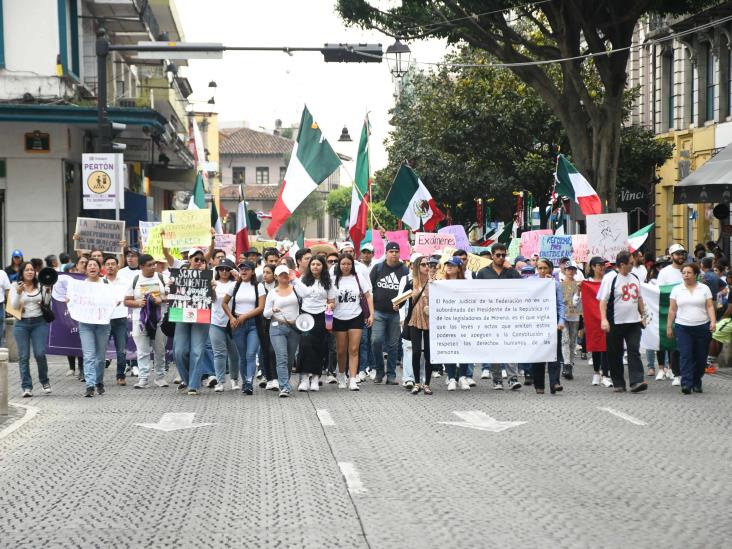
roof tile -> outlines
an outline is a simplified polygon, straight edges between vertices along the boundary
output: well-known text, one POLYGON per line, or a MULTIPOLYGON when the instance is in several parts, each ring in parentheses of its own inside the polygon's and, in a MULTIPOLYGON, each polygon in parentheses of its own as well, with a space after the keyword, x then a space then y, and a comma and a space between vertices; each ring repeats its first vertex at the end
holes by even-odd
POLYGON ((290 153, 294 145, 294 141, 283 137, 257 131, 247 128, 231 128, 220 131, 220 154, 225 155, 281 155, 290 153))

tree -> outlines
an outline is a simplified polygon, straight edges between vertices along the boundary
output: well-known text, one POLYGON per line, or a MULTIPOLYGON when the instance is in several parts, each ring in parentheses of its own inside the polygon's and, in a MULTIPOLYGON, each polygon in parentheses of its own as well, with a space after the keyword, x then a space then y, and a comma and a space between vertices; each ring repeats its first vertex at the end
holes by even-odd
POLYGON ((376 8, 367 0, 338 0, 337 9, 347 23, 380 30, 388 35, 411 39, 442 37, 452 44, 463 42, 488 53, 509 66, 515 74, 538 93, 563 125, 577 165, 597 190, 602 200, 607 200, 611 211, 615 210, 617 179, 627 66, 634 28, 643 15, 649 12, 674 15, 692 12, 715 2, 711 0, 557 0, 517 4, 517 0, 439 0, 432 2, 421 0, 403 0, 395 7, 384 10, 376 8), (602 84, 598 91, 587 83, 596 79, 602 84), (552 71, 557 71, 559 78, 552 78, 552 71))
POLYGON ((291 240, 295 240, 311 219, 316 219, 322 216, 325 210, 326 201, 323 192, 316 190, 309 195, 295 210, 289 218, 284 223, 277 236, 279 240, 286 238, 291 240))
MULTIPOLYGON (((352 186, 343 186, 330 191, 327 200, 327 210, 330 215, 340 220, 348 220, 349 212, 350 214, 352 186)), ((395 230, 397 227, 397 220, 385 207, 382 200, 377 200, 369 204, 370 209, 372 210, 374 219, 373 224, 378 227, 382 224, 385 230, 395 230)), ((369 226, 373 225, 370 220, 369 226)))

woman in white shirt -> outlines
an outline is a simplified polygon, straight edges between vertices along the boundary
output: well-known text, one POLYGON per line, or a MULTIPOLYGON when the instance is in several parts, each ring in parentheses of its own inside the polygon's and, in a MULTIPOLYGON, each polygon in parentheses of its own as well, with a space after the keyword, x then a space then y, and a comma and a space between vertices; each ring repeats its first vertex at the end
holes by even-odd
POLYGON ((295 355, 299 341, 299 334, 294 327, 295 320, 299 314, 299 303, 298 296, 290 283, 290 269, 284 265, 279 265, 275 270, 277 284, 276 288, 267 294, 264 310, 264 317, 270 319, 270 338, 275 354, 278 379, 280 391, 279 397, 289 397, 291 393, 291 387, 289 383, 290 371, 290 366, 295 355))
POLYGON ((224 388, 226 369, 228 359, 232 390, 239 390, 239 355, 233 339, 231 330, 227 328, 228 323, 236 321, 235 317, 223 310, 223 302, 226 296, 233 292, 235 284, 232 273, 235 267, 232 261, 228 259, 222 259, 215 270, 215 285, 214 290, 216 299, 212 307, 211 322, 209 334, 214 358, 214 367, 217 383, 214 388, 214 392, 222 392, 224 388))
POLYGON ((355 268, 353 256, 347 254, 341 254, 334 270, 336 295, 334 314, 333 329, 336 339, 336 351, 338 359, 339 380, 339 388, 345 389, 347 385, 345 371, 348 362, 349 377, 348 388, 353 391, 358 391, 359 387, 356 379, 359 361, 359 348, 364 322, 368 328, 372 325, 374 308, 371 283, 368 277, 353 272, 355 268), (361 306, 361 296, 365 297, 367 304, 367 311, 361 306))
POLYGON ((667 322, 667 337, 673 338, 675 334, 680 357, 681 385, 683 395, 694 392, 702 393, 702 378, 705 372, 708 350, 711 334, 716 328, 716 318, 712 296, 709 287, 696 281, 701 271, 697 263, 686 264, 682 269, 683 284, 674 287, 670 295, 670 304, 667 322))
MULTIPOLYGON (((260 379, 259 387, 268 390, 279 391, 279 382, 277 376, 275 354, 271 344, 269 333, 271 320, 266 318, 262 317, 262 330, 260 338, 259 364, 264 378, 260 379)), ((265 296, 276 287, 276 280, 274 275, 275 265, 264 264, 261 270, 261 283, 264 289, 265 296)))
POLYGON ((21 387, 24 398, 32 397, 33 384, 29 366, 31 345, 37 366, 39 380, 43 388, 43 392, 47 394, 51 393, 51 388, 48 376, 48 365, 46 355, 46 343, 48 335, 48 324, 42 316, 41 305, 42 300, 46 298, 46 303, 50 303, 50 294, 43 290, 38 281, 36 273, 31 263, 25 262, 20 265, 19 270, 20 281, 13 284, 9 292, 9 298, 12 307, 17 310, 21 310, 21 318, 16 321, 13 333, 18 347, 21 387))
POLYGON ((335 299, 335 292, 328 271, 324 256, 317 256, 312 258, 299 279, 294 281, 296 291, 302 300, 302 311, 311 315, 315 322, 313 328, 301 336, 299 359, 300 382, 298 391, 318 391, 320 376, 323 370, 328 351, 325 323, 325 310, 333 310, 335 299))

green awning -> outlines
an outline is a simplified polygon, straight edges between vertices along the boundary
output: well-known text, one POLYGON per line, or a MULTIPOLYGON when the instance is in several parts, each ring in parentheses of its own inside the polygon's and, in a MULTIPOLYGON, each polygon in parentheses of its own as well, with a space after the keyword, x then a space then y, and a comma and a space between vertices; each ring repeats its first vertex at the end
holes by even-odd
MULTIPOLYGON (((38 122, 93 126, 97 125, 97 111, 96 107, 83 106, 44 104, 0 104, 0 122, 38 122)), ((148 126, 152 130, 164 132, 167 121, 165 117, 155 110, 144 108, 110 107, 108 111, 108 117, 113 122, 126 124, 130 126, 148 126)))

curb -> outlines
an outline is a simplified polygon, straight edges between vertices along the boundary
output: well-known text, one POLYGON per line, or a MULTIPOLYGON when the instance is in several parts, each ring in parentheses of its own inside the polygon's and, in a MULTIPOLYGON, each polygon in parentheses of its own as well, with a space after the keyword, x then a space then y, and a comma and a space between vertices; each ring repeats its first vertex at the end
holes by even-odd
POLYGON ((14 421, 0 432, 0 441, 19 429, 35 417, 39 412, 39 408, 34 406, 11 403, 9 403, 10 406, 25 409, 25 414, 20 418, 14 421))

